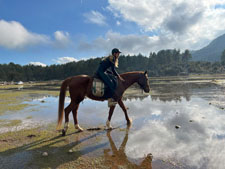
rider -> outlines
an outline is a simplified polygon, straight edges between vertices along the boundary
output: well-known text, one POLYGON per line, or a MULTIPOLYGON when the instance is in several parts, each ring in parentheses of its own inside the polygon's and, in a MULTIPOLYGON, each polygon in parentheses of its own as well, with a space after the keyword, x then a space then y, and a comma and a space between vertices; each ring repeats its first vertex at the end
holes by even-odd
POLYGON ((118 100, 118 94, 114 93, 115 87, 114 83, 110 80, 109 75, 107 73, 107 69, 110 68, 111 68, 113 75, 117 76, 121 81, 124 81, 120 75, 119 75, 115 69, 115 67, 118 67, 118 59, 121 52, 117 48, 113 48, 115 49, 112 49, 112 55, 110 55, 102 60, 97 70, 97 74, 100 79, 104 82, 104 84, 108 86, 110 90, 111 94, 112 95, 114 100, 118 100))

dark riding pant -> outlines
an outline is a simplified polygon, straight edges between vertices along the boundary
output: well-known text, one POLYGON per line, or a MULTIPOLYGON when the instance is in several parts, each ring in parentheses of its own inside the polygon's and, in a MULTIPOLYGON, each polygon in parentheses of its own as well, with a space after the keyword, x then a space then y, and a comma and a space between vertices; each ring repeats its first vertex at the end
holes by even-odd
POLYGON ((116 87, 115 83, 110 79, 108 74, 100 70, 99 71, 98 69, 97 74, 104 83, 104 84, 108 86, 111 92, 111 95, 113 95, 116 87))

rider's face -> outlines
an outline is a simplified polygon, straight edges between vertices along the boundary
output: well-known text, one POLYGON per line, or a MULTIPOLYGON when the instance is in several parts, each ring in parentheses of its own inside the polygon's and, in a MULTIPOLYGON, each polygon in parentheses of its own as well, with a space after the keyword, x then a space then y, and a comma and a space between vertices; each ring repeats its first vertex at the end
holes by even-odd
POLYGON ((117 58, 119 58, 120 53, 114 53, 114 56, 117 58))

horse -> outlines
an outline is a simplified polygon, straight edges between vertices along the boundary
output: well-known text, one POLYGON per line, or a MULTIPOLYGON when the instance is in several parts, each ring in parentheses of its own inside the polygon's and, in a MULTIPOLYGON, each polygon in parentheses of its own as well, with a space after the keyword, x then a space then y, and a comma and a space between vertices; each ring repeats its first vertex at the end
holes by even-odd
MULTIPOLYGON (((92 93, 92 83, 94 78, 90 76, 86 75, 78 75, 76 76, 70 77, 64 80, 61 85, 59 97, 58 113, 58 117, 57 130, 59 130, 61 126, 63 118, 64 110, 65 112, 65 121, 64 128, 62 131, 62 135, 65 135, 68 129, 69 125, 69 114, 72 110, 73 115, 75 128, 79 131, 79 132, 84 130, 79 126, 77 118, 77 112, 79 107, 79 103, 83 101, 85 97, 87 97, 93 100, 99 101, 103 101, 107 99, 106 98, 94 96, 92 93), (67 87, 69 87, 69 92, 71 100, 70 104, 64 109, 64 105, 67 87)), ((145 91, 143 92, 149 93, 150 89, 147 71, 143 72, 144 71, 137 71, 133 72, 129 72, 121 74, 119 75, 125 80, 123 81, 122 81, 118 79, 118 85, 116 91, 119 96, 119 98, 117 102, 122 109, 124 113, 126 121, 127 121, 127 125, 130 125, 132 121, 131 120, 128 116, 127 111, 127 109, 124 104, 122 100, 123 93, 124 93, 126 89, 130 87, 133 83, 138 83, 140 87, 145 91)), ((113 114, 116 105, 111 105, 109 111, 108 119, 105 125, 109 128, 113 128, 110 124, 111 118, 113 114)))

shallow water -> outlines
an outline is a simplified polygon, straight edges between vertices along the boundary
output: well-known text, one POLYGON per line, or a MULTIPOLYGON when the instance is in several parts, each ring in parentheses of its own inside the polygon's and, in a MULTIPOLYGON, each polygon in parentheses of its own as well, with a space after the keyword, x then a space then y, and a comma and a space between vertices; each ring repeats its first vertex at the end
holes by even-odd
MULTIPOLYGON (((153 156, 153 160, 152 167, 163 165, 163 161, 167 161, 164 168, 168 165, 172 168, 183 168, 222 169, 225 165, 225 150, 224 146, 225 132, 224 88, 217 85, 200 85, 202 87, 190 85, 173 85, 153 86, 151 95, 141 97, 139 92, 137 97, 129 97, 124 100, 125 105, 129 108, 129 115, 133 121, 132 126, 126 130, 126 122, 122 110, 117 106, 111 121, 112 126, 118 128, 109 132, 104 131, 95 136, 104 136, 102 140, 91 146, 83 148, 82 153, 92 155, 101 154, 111 161, 119 164, 124 162, 139 166, 150 152, 153 156), (175 128, 176 124, 179 128, 175 128), (160 160, 161 164, 157 164, 160 160)), ((30 126, 50 123, 57 121, 57 115, 58 97, 46 96, 39 98, 35 98, 31 101, 23 102, 33 105, 17 113, 0 116, 0 119, 19 119, 23 121, 22 125, 30 124, 30 126), (28 118, 30 116, 33 118, 28 118)), ((86 128, 93 127, 104 126, 108 115, 108 111, 107 102, 98 102, 86 99, 80 105, 78 112, 78 120, 80 125, 86 128)), ((66 106, 69 102, 70 98, 66 97, 66 106)), ((69 118, 72 122, 72 113, 69 118)), ((4 131, 3 127, 0 131, 4 131)))

